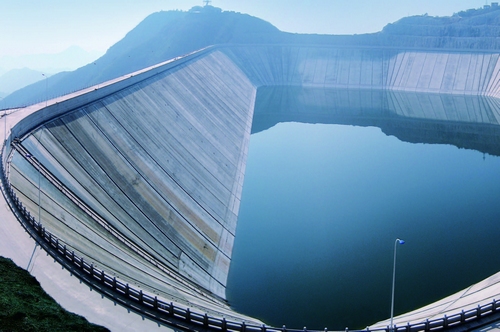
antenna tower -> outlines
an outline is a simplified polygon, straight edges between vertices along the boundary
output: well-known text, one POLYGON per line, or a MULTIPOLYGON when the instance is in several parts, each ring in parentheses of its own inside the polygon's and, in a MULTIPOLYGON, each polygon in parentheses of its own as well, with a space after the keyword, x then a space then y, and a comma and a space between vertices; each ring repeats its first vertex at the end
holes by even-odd
POLYGON ((211 5, 209 4, 213 1, 209 0, 203 0, 205 6, 211 5))

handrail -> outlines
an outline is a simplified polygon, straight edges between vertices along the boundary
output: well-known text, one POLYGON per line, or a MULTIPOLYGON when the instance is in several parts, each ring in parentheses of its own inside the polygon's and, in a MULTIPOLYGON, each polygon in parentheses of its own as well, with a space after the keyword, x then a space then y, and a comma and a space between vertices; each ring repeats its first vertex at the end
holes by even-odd
MULTIPOLYGON (((1 164, 1 180, 3 193, 11 209, 20 220, 21 225, 31 234, 48 253, 62 265, 72 270, 79 278, 109 297, 129 308, 155 320, 170 325, 194 329, 198 328, 222 331, 243 331, 282 332, 315 331, 305 329, 289 329, 284 326, 280 328, 247 324, 247 323, 228 320, 226 318, 212 317, 207 314, 194 311, 189 307, 184 308, 161 300, 118 280, 104 271, 96 268, 67 247, 62 240, 55 236, 33 217, 17 196, 11 184, 8 180, 8 170, 6 166, 11 155, 8 151, 12 137, 12 130, 9 137, 3 142, 1 164)), ((395 332, 403 332, 438 331, 470 323, 495 313, 500 313, 500 300, 493 300, 489 303, 448 316, 401 326, 394 325, 395 332)), ((390 326, 382 328, 355 330, 351 331, 390 331, 390 326)), ((150 260, 151 264, 157 264, 154 260, 150 260)))
POLYGON ((11 145, 16 150, 52 184, 57 189, 67 198, 77 206, 93 220, 121 242, 148 262, 187 288, 203 297, 208 297, 207 293, 194 286, 188 281, 174 274, 167 264, 162 262, 120 232, 115 227, 102 217, 83 201, 48 170, 34 157, 27 158, 29 151, 21 144, 18 139, 14 139, 11 145))
MULTIPOLYGON (((35 233, 38 237, 40 245, 54 258, 61 264, 73 270, 73 273, 92 286, 98 286, 101 292, 128 307, 162 323, 187 328, 182 322, 188 323, 192 329, 196 327, 221 331, 276 332, 286 332, 313 331, 315 330, 299 329, 277 328, 264 325, 260 326, 227 320, 224 318, 212 317, 205 313, 196 312, 189 308, 183 308, 161 300, 118 280, 104 271, 96 268, 74 252, 68 249, 64 242, 54 235, 32 216, 17 196, 11 184, 7 180, 6 168, 2 161, 2 172, 1 176, 5 194, 9 195, 9 201, 13 203, 10 207, 16 209, 24 221, 22 225, 31 233, 35 233)), ((452 315, 402 326, 394 325, 394 332, 424 332, 441 330, 467 323, 500 311, 500 300, 493 299, 492 302, 452 315)), ((356 330, 350 331, 363 331, 372 332, 381 331, 390 332, 390 326, 383 328, 356 330)))

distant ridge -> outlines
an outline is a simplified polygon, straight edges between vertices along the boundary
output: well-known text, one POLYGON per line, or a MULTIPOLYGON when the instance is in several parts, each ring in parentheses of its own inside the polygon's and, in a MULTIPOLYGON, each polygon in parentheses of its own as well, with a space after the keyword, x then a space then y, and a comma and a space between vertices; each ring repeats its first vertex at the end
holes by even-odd
POLYGON ((7 95, 21 88, 39 81, 43 80, 42 72, 26 68, 20 69, 13 69, 7 72, 0 76, 0 98, 2 95, 7 95))
MULTIPOLYGON (((193 51, 215 44, 244 43, 277 43, 282 42, 282 32, 266 21, 244 14, 232 12, 226 12, 211 6, 195 7, 188 11, 163 11, 151 14, 121 40, 107 50, 105 55, 95 61, 72 72, 66 72, 55 75, 48 80, 48 93, 49 98, 57 96, 102 82, 193 51)), ((41 83, 31 85, 12 94, 4 99, 7 106, 20 106, 44 100, 46 93, 45 85, 41 83)))
POLYGON ((164 11, 151 14, 121 40, 114 45, 99 59, 72 72, 61 73, 48 78, 47 89, 44 82, 38 82, 15 92, 5 98, 3 103, 8 107, 23 106, 61 95, 87 87, 214 44, 309 44, 378 47, 417 48, 430 48, 500 50, 500 20, 500 7, 493 7, 463 11, 448 17, 434 17, 426 15, 407 17, 385 27, 381 32, 368 34, 346 35, 298 34, 283 32, 264 20, 245 14, 225 11, 211 6, 197 6, 188 11, 164 11))
POLYGON ((469 49, 496 50, 500 49, 500 6, 496 6, 477 9, 472 9, 460 12, 448 17, 436 17, 425 15, 409 17, 404 18, 392 24, 388 24, 378 35, 378 43, 386 45, 391 45, 407 47, 446 48, 469 49))

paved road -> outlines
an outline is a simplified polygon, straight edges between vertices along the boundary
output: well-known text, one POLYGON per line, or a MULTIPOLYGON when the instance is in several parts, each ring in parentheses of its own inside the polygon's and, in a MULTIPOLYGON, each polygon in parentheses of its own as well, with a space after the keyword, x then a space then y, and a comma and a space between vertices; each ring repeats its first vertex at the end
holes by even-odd
MULTIPOLYGON (((113 331, 163 331, 174 330, 164 326, 160 327, 156 323, 144 319, 139 315, 135 314, 105 298, 82 283, 77 278, 72 276, 49 256, 39 247, 35 247, 35 243, 25 231, 11 211, 2 194, 0 200, 0 255, 12 259, 18 266, 27 269, 29 263, 29 270, 38 280, 46 292, 66 309, 83 316, 93 323, 104 326, 113 331)), ((0 126, 0 136, 3 140, 5 134, 4 127, 8 129, 22 118, 43 107, 46 103, 41 103, 9 114, 6 118, 0 118, 1 122, 7 121, 0 126)))

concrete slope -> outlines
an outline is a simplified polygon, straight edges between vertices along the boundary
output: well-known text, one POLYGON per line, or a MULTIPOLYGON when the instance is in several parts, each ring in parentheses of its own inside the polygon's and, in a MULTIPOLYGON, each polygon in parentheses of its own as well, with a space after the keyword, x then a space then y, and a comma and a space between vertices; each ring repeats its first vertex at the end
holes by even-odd
POLYGON ((499 71, 498 54, 437 51, 300 46, 266 45, 216 47, 101 85, 80 96, 66 98, 39 110, 14 123, 7 143, 18 137, 21 144, 10 156, 7 177, 25 208, 69 248, 94 266, 135 287, 186 307, 192 306, 211 315, 239 321, 258 321, 232 311, 225 300, 225 287, 230 264, 254 109, 258 91, 263 91, 261 101, 272 100, 277 95, 265 95, 265 86, 311 87, 296 96, 309 102, 332 103, 341 108, 346 103, 364 112, 367 98, 372 109, 389 110, 397 116, 412 119, 433 119, 441 121, 475 122, 494 125, 498 123, 497 103, 499 71), (457 107, 477 102, 470 95, 486 95, 494 110, 477 119, 470 119, 466 108, 450 113, 449 103, 456 103, 457 107), (53 174, 67 191, 63 191, 45 177, 31 162, 38 159, 45 171, 53 174), (448 95, 463 95, 463 101, 453 98, 448 95), (318 88, 328 88, 329 93, 319 92, 318 88), (384 92, 400 90, 411 93, 384 92), (69 197, 69 191, 78 199, 69 197))
POLYGON ((227 316, 231 315, 224 301, 225 289, 236 225, 256 90, 237 67, 218 51, 147 79, 99 100, 78 108, 41 126, 23 139, 22 145, 69 189, 119 233, 134 244, 142 248, 162 264, 163 269, 151 265, 121 240, 109 234, 89 216, 38 173, 23 154, 14 153, 10 169, 10 181, 27 208, 50 231, 96 267, 112 273, 122 280, 158 295, 186 304, 208 302, 227 316), (38 217, 38 185, 41 190, 40 201, 41 211, 38 217), (174 271, 176 278, 164 271, 174 271))
POLYGON ((484 52, 427 50, 402 50, 386 48, 382 49, 299 46, 280 45, 282 46, 228 47, 223 49, 245 72, 256 86, 280 85, 336 88, 375 89, 384 89, 431 93, 484 95, 500 97, 500 66, 498 53, 484 52))

